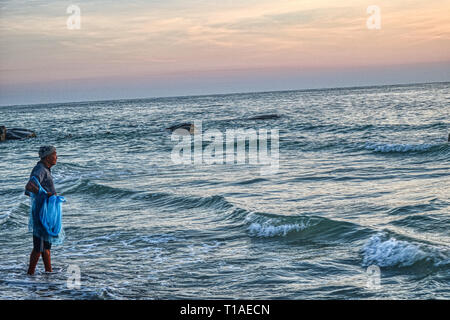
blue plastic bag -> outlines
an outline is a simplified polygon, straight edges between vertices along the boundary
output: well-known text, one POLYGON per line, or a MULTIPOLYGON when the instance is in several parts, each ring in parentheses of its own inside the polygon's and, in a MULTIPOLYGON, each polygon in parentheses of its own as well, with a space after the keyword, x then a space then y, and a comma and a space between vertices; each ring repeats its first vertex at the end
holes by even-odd
POLYGON ((40 184, 36 177, 32 177, 31 181, 40 188, 38 194, 31 193, 31 205, 28 230, 33 233, 33 235, 43 239, 53 244, 60 244, 63 242, 65 235, 62 224, 62 203, 67 201, 61 196, 52 196, 48 197, 47 192, 40 184))

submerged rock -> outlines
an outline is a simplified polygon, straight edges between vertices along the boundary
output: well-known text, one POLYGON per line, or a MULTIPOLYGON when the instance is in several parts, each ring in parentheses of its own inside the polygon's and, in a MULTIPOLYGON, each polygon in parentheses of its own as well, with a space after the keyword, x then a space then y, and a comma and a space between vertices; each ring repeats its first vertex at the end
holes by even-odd
MULTIPOLYGON (((189 134, 195 134, 196 129, 193 123, 187 122, 189 123, 182 123, 178 124, 165 128, 165 130, 172 132, 176 131, 178 129, 183 129, 189 132, 189 134)), ((238 121, 242 120, 246 121, 253 120, 268 120, 277 119, 281 118, 281 116, 277 114, 261 114, 263 115, 259 115, 248 118, 232 119, 233 120, 238 120, 238 121)), ((183 134, 181 130, 178 134, 183 134)), ((227 121, 231 121, 229 120, 224 120, 227 121)))
POLYGON ((281 117, 280 115, 276 114, 262 114, 264 115, 260 115, 249 118, 246 120, 264 120, 277 119, 281 117))
POLYGON ((181 124, 174 125, 165 129, 172 132, 173 132, 177 130, 178 129, 183 129, 189 132, 189 134, 194 134, 195 132, 195 127, 193 123, 183 123, 181 124))
POLYGON ((7 129, 6 127, 2 126, 0 128, 0 141, 9 140, 18 140, 28 138, 36 137, 36 133, 34 131, 27 129, 19 128, 15 128, 7 129))

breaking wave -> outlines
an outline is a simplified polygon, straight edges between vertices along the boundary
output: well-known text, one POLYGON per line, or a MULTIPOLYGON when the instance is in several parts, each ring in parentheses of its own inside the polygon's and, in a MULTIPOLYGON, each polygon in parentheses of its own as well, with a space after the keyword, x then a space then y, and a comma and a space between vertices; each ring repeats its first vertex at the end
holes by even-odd
POLYGON ((367 242, 362 249, 363 259, 362 265, 365 266, 376 265, 380 267, 409 267, 421 262, 430 263, 435 266, 439 266, 448 263, 449 261, 445 254, 436 248, 431 248, 424 245, 415 244, 402 240, 398 240, 383 233, 379 233, 371 237, 367 242))

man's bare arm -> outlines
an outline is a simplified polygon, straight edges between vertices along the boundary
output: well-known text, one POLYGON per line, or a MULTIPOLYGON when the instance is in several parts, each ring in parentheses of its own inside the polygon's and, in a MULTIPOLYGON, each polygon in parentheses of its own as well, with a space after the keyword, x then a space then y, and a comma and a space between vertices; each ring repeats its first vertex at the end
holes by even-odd
MULTIPOLYGON (((39 188, 31 181, 29 181, 25 187, 26 190, 33 193, 37 193, 39 192, 39 188)), ((47 194, 49 197, 53 195, 51 192, 47 192, 47 194)), ((29 195, 25 193, 25 194, 29 196, 29 195)))
POLYGON ((38 193, 39 191, 38 187, 32 182, 30 180, 25 187, 26 190, 33 193, 38 193))

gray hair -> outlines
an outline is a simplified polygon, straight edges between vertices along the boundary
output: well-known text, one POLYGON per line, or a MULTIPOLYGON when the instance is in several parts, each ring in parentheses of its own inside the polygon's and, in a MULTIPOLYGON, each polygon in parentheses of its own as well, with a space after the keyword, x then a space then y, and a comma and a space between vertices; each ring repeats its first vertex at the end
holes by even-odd
POLYGON ((56 152, 56 148, 53 146, 41 146, 39 150, 39 157, 42 159, 46 157, 54 152, 56 152))

